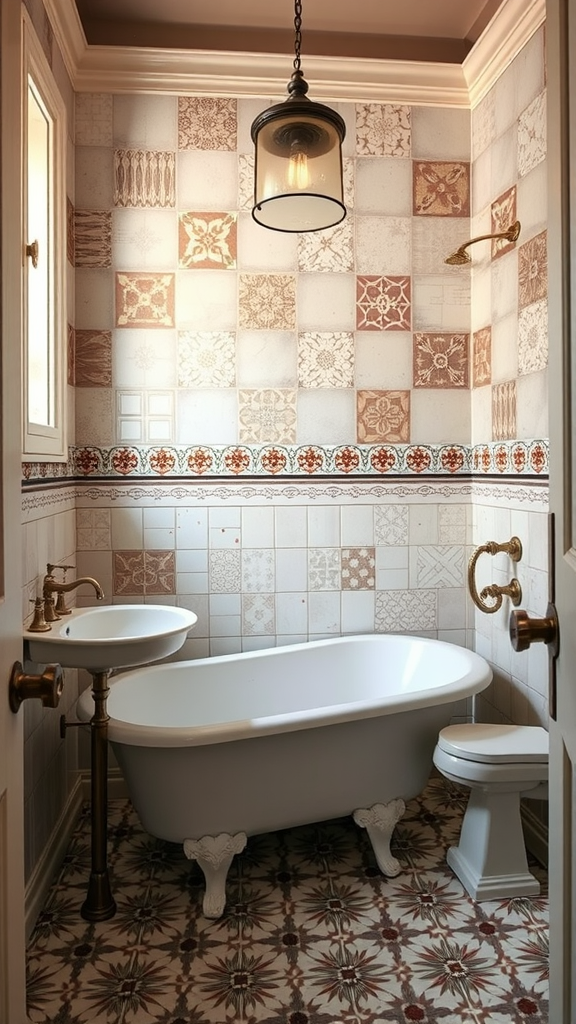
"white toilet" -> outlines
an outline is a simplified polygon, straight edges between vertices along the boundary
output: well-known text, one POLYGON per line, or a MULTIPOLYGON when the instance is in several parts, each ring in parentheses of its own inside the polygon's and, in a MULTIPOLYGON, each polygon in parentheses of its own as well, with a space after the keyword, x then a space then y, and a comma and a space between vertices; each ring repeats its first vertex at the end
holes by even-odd
POLYGON ((546 799, 548 794, 548 733, 543 727, 481 724, 465 724, 446 727, 440 731, 433 757, 434 764, 446 778, 471 790, 461 830, 459 846, 449 847, 447 861, 472 898, 478 901, 537 895, 541 889, 538 880, 529 872, 520 816, 520 796, 526 795, 532 798, 546 799))

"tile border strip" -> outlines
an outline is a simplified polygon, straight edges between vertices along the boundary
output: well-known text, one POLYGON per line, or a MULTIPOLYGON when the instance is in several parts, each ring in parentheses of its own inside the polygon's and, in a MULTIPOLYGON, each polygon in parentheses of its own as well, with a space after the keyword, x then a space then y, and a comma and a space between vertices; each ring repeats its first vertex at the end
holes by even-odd
POLYGON ((64 479, 68 480, 137 478, 234 479, 258 476, 271 479, 290 477, 416 476, 421 475, 447 476, 464 475, 528 476, 547 477, 549 447, 546 439, 495 442, 475 445, 447 444, 393 444, 328 446, 302 445, 154 446, 77 446, 70 448, 68 463, 24 463, 22 467, 24 483, 64 479))

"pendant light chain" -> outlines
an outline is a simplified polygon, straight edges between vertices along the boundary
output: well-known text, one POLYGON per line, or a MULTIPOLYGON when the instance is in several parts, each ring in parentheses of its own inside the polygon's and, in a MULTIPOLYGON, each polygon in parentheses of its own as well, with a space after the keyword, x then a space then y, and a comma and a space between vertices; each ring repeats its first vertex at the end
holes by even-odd
POLYGON ((295 16, 294 20, 295 34, 295 57, 293 63, 294 71, 300 71, 301 65, 300 54, 302 38, 301 30, 302 18, 302 5, 301 0, 295 0, 295 16))

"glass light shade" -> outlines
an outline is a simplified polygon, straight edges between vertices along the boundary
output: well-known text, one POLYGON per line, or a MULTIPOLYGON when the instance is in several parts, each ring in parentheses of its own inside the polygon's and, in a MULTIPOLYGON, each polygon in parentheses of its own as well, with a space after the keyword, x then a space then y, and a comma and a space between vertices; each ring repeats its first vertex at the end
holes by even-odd
POLYGON ((255 204, 251 215, 261 225, 271 229, 288 232, 308 232, 330 227, 342 221, 347 214, 343 199, 341 144, 345 135, 345 125, 341 116, 327 106, 309 101, 304 95, 300 94, 265 110, 253 121, 251 133, 255 146, 255 204))

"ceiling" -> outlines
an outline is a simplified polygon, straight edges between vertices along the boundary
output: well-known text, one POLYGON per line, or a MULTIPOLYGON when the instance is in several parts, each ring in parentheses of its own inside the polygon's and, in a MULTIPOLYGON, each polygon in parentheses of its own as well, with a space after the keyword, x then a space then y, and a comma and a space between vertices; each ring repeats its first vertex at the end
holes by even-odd
MULTIPOLYGON (((302 59, 304 71, 306 54, 318 56, 409 60, 460 64, 505 0, 356 0, 347 4, 340 0, 302 0, 302 59)), ((294 5, 292 0, 207 0, 75 0, 88 44, 264 53, 294 53, 294 5)))

